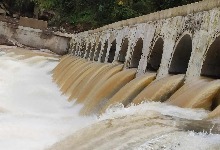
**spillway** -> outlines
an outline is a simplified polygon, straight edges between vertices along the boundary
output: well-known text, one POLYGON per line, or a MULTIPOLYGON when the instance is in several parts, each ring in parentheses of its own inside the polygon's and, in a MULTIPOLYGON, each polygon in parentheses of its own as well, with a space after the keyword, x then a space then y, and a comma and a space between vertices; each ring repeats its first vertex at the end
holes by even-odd
MULTIPOLYGON (((100 63, 87 60, 74 56, 65 56, 61 59, 60 63, 70 67, 73 62, 77 64, 65 70, 58 65, 54 70, 55 72, 62 69, 62 82, 58 82, 62 92, 69 97, 69 101, 73 101, 75 106, 81 103, 82 107, 79 114, 83 116, 98 115, 99 122, 75 133, 54 145, 50 149, 105 149, 153 149, 163 145, 170 148, 179 149, 186 149, 185 145, 174 146, 176 141, 171 140, 175 138, 180 140, 177 142, 188 142, 195 139, 202 140, 208 140, 205 138, 199 139, 201 136, 209 138, 211 132, 218 137, 219 131, 219 125, 209 120, 211 118, 218 118, 219 111, 216 102, 218 98, 219 85, 219 81, 209 78, 199 78, 189 82, 185 82, 185 74, 171 75, 160 79, 156 79, 156 73, 148 72, 144 75, 136 76, 136 68, 126 69, 122 65, 115 63, 100 63), (70 85, 63 91, 62 89, 65 84, 70 85), (155 141, 150 145, 146 139, 155 141), (191 134, 194 136, 188 139, 191 134), (213 112, 209 113, 216 107, 213 112), (80 61, 79 65, 76 62, 80 61), (192 94, 192 89, 195 91, 192 94), (75 61, 67 60, 71 59, 75 61), (73 70, 79 70, 74 72, 73 70), (79 71, 81 72, 79 77, 79 71), (156 140, 157 138, 162 140, 156 140), (69 65, 65 64, 67 62, 69 65)), ((213 141, 211 148, 215 150, 219 143, 213 141)), ((195 149, 192 143, 187 149, 195 149)), ((206 144, 198 148, 207 149, 206 144)), ((53 76, 56 82, 58 77, 53 76)))
MULTIPOLYGON (((6 39, 17 46, 0 45, 0 148, 6 150, 42 150, 46 149, 51 150, 112 150, 124 149, 145 150, 220 150, 220 48, 219 44, 220 38, 220 0, 204 0, 195 3, 168 9, 142 16, 121 21, 106 25, 97 29, 73 34, 62 33, 36 29, 32 26, 26 27, 0 21, 0 37, 6 39), (56 54, 66 54, 61 56, 56 54)), ((33 19, 22 18, 27 21, 33 19)))
POLYGON ((220 86, 219 81, 215 79, 205 78, 200 78, 196 79, 191 82, 185 82, 183 74, 175 75, 171 75, 157 80, 155 72, 149 72, 144 75, 137 76, 137 68, 125 68, 123 64, 117 63, 101 63, 94 61, 86 60, 76 56, 66 55, 61 57, 51 53, 4 46, 1 48, 0 57, 0 71, 1 75, 0 82, 0 96, 2 97, 0 101, 0 129, 1 139, 0 146, 10 150, 17 148, 26 150, 36 149, 61 150, 80 149, 78 150, 103 149, 173 149, 177 150, 182 149, 217 149, 220 145, 220 125, 217 119, 220 113, 218 105, 218 93, 220 86), (192 89, 197 92, 192 93, 192 89), (13 140, 14 144, 10 144, 13 140))

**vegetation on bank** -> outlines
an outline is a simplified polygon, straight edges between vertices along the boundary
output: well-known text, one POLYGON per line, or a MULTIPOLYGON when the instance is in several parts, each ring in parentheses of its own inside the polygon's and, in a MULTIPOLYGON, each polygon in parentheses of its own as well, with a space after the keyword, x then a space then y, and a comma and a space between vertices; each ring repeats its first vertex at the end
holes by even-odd
POLYGON ((11 14, 18 14, 22 16, 34 17, 38 17, 48 21, 50 25, 55 26, 61 26, 59 25, 70 27, 72 28, 72 30, 80 31, 97 28, 98 27, 118 21, 147 14, 153 12, 182 5, 199 1, 201 0, 0 0, 6 7, 8 7, 11 14))

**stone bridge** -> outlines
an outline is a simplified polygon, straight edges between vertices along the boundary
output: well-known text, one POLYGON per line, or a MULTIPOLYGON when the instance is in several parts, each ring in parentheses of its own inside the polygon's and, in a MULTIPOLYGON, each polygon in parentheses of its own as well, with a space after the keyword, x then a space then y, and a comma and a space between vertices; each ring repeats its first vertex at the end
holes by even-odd
POLYGON ((138 68, 137 75, 144 74, 148 72, 157 72, 157 78, 161 78, 169 75, 170 74, 186 74, 186 79, 190 79, 194 77, 205 76, 216 78, 220 78, 220 0, 205 0, 200 2, 169 9, 130 19, 114 23, 97 29, 79 33, 74 35, 71 40, 71 47, 69 52, 92 61, 125 63, 125 68, 138 68))

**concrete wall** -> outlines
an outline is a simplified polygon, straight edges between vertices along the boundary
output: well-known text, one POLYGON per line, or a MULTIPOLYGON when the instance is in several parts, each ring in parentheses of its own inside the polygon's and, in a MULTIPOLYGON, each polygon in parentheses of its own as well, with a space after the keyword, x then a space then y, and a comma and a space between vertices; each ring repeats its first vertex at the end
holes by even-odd
MULTIPOLYGON (((167 76, 171 73, 170 68, 172 61, 176 61, 179 59, 184 59, 184 62, 188 62, 187 69, 185 63, 179 63, 181 68, 177 69, 176 73, 180 72, 186 74, 187 81, 192 78, 200 76, 204 60, 206 59, 206 55, 211 45, 219 35, 220 25, 220 0, 206 0, 199 3, 193 4, 170 9, 148 15, 135 18, 115 23, 92 31, 87 31, 74 35, 71 41, 71 48, 70 52, 79 56, 82 42, 88 43, 94 45, 95 47, 94 51, 99 53, 100 59, 104 48, 105 44, 107 40, 108 46, 105 62, 107 62, 112 42, 116 39, 116 48, 114 61, 119 61, 121 49, 124 40, 128 39, 127 43, 128 47, 125 62, 125 68, 129 68, 131 66, 132 58, 135 48, 137 41, 141 38, 143 42, 142 54, 140 58, 137 75, 139 75, 147 73, 149 69, 149 63, 151 54, 157 52, 154 47, 159 38, 163 43, 163 52, 161 62, 158 70, 157 71, 157 79, 167 76), (177 58, 173 59, 175 57, 175 50, 180 48, 184 49, 191 49, 187 53, 183 52, 177 52, 180 54, 188 58, 183 58, 177 55, 177 58), (182 40, 186 36, 191 38, 189 38, 182 40), (97 46, 101 43, 101 48, 97 46)), ((95 59, 90 56, 91 61, 95 59)), ((90 52, 87 48, 85 52, 90 52)), ((84 54, 91 56, 91 53, 87 54, 84 54)), ((205 76, 209 74, 204 73, 205 76)))
POLYGON ((21 17, 20 16, 19 24, 20 26, 33 28, 35 29, 46 30, 47 28, 47 21, 39 20, 33 18, 21 17))
POLYGON ((19 26, 15 26, 12 24, 0 21, 0 35, 2 35, 13 41, 17 41, 19 43, 27 46, 45 49, 48 49, 58 54, 62 55, 67 53, 68 51, 70 39, 71 38, 65 35, 60 35, 55 33, 39 30, 41 29, 35 29, 27 27, 19 26))

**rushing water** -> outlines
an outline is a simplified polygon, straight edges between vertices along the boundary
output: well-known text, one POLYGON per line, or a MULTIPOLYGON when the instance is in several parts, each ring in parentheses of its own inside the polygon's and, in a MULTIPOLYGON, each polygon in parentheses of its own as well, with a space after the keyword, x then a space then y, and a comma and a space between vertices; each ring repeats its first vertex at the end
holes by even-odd
POLYGON ((208 111, 201 109, 186 109, 168 105, 164 103, 154 102, 143 103, 137 106, 132 105, 129 107, 125 108, 120 104, 112 106, 103 114, 99 117, 90 115, 85 117, 78 115, 84 104, 75 104, 74 100, 69 102, 67 97, 62 95, 57 85, 53 82, 52 75, 52 71, 58 63, 58 58, 53 55, 32 54, 20 52, 16 49, 11 51, 0 51, 0 132, 0 147, 5 150, 13 150, 17 149, 26 150, 59 149, 65 150, 70 149, 119 149, 158 150, 162 149, 166 150, 205 149, 214 149, 218 150, 220 146, 220 138, 218 125, 207 121, 201 121, 208 115, 208 111))
POLYGON ((16 56, 17 58, 12 57, 13 53, 6 54, 1 51, 0 62, 0 109, 2 112, 0 115, 0 148, 6 150, 13 150, 17 149, 24 150, 41 150, 79 129, 95 121, 95 117, 80 117, 78 113, 81 107, 80 105, 75 106, 67 101, 67 97, 61 95, 58 88, 55 83, 52 82, 51 73, 52 69, 58 64, 58 59, 51 57, 44 58, 46 57, 39 56, 22 60, 19 60, 20 57, 16 56))

